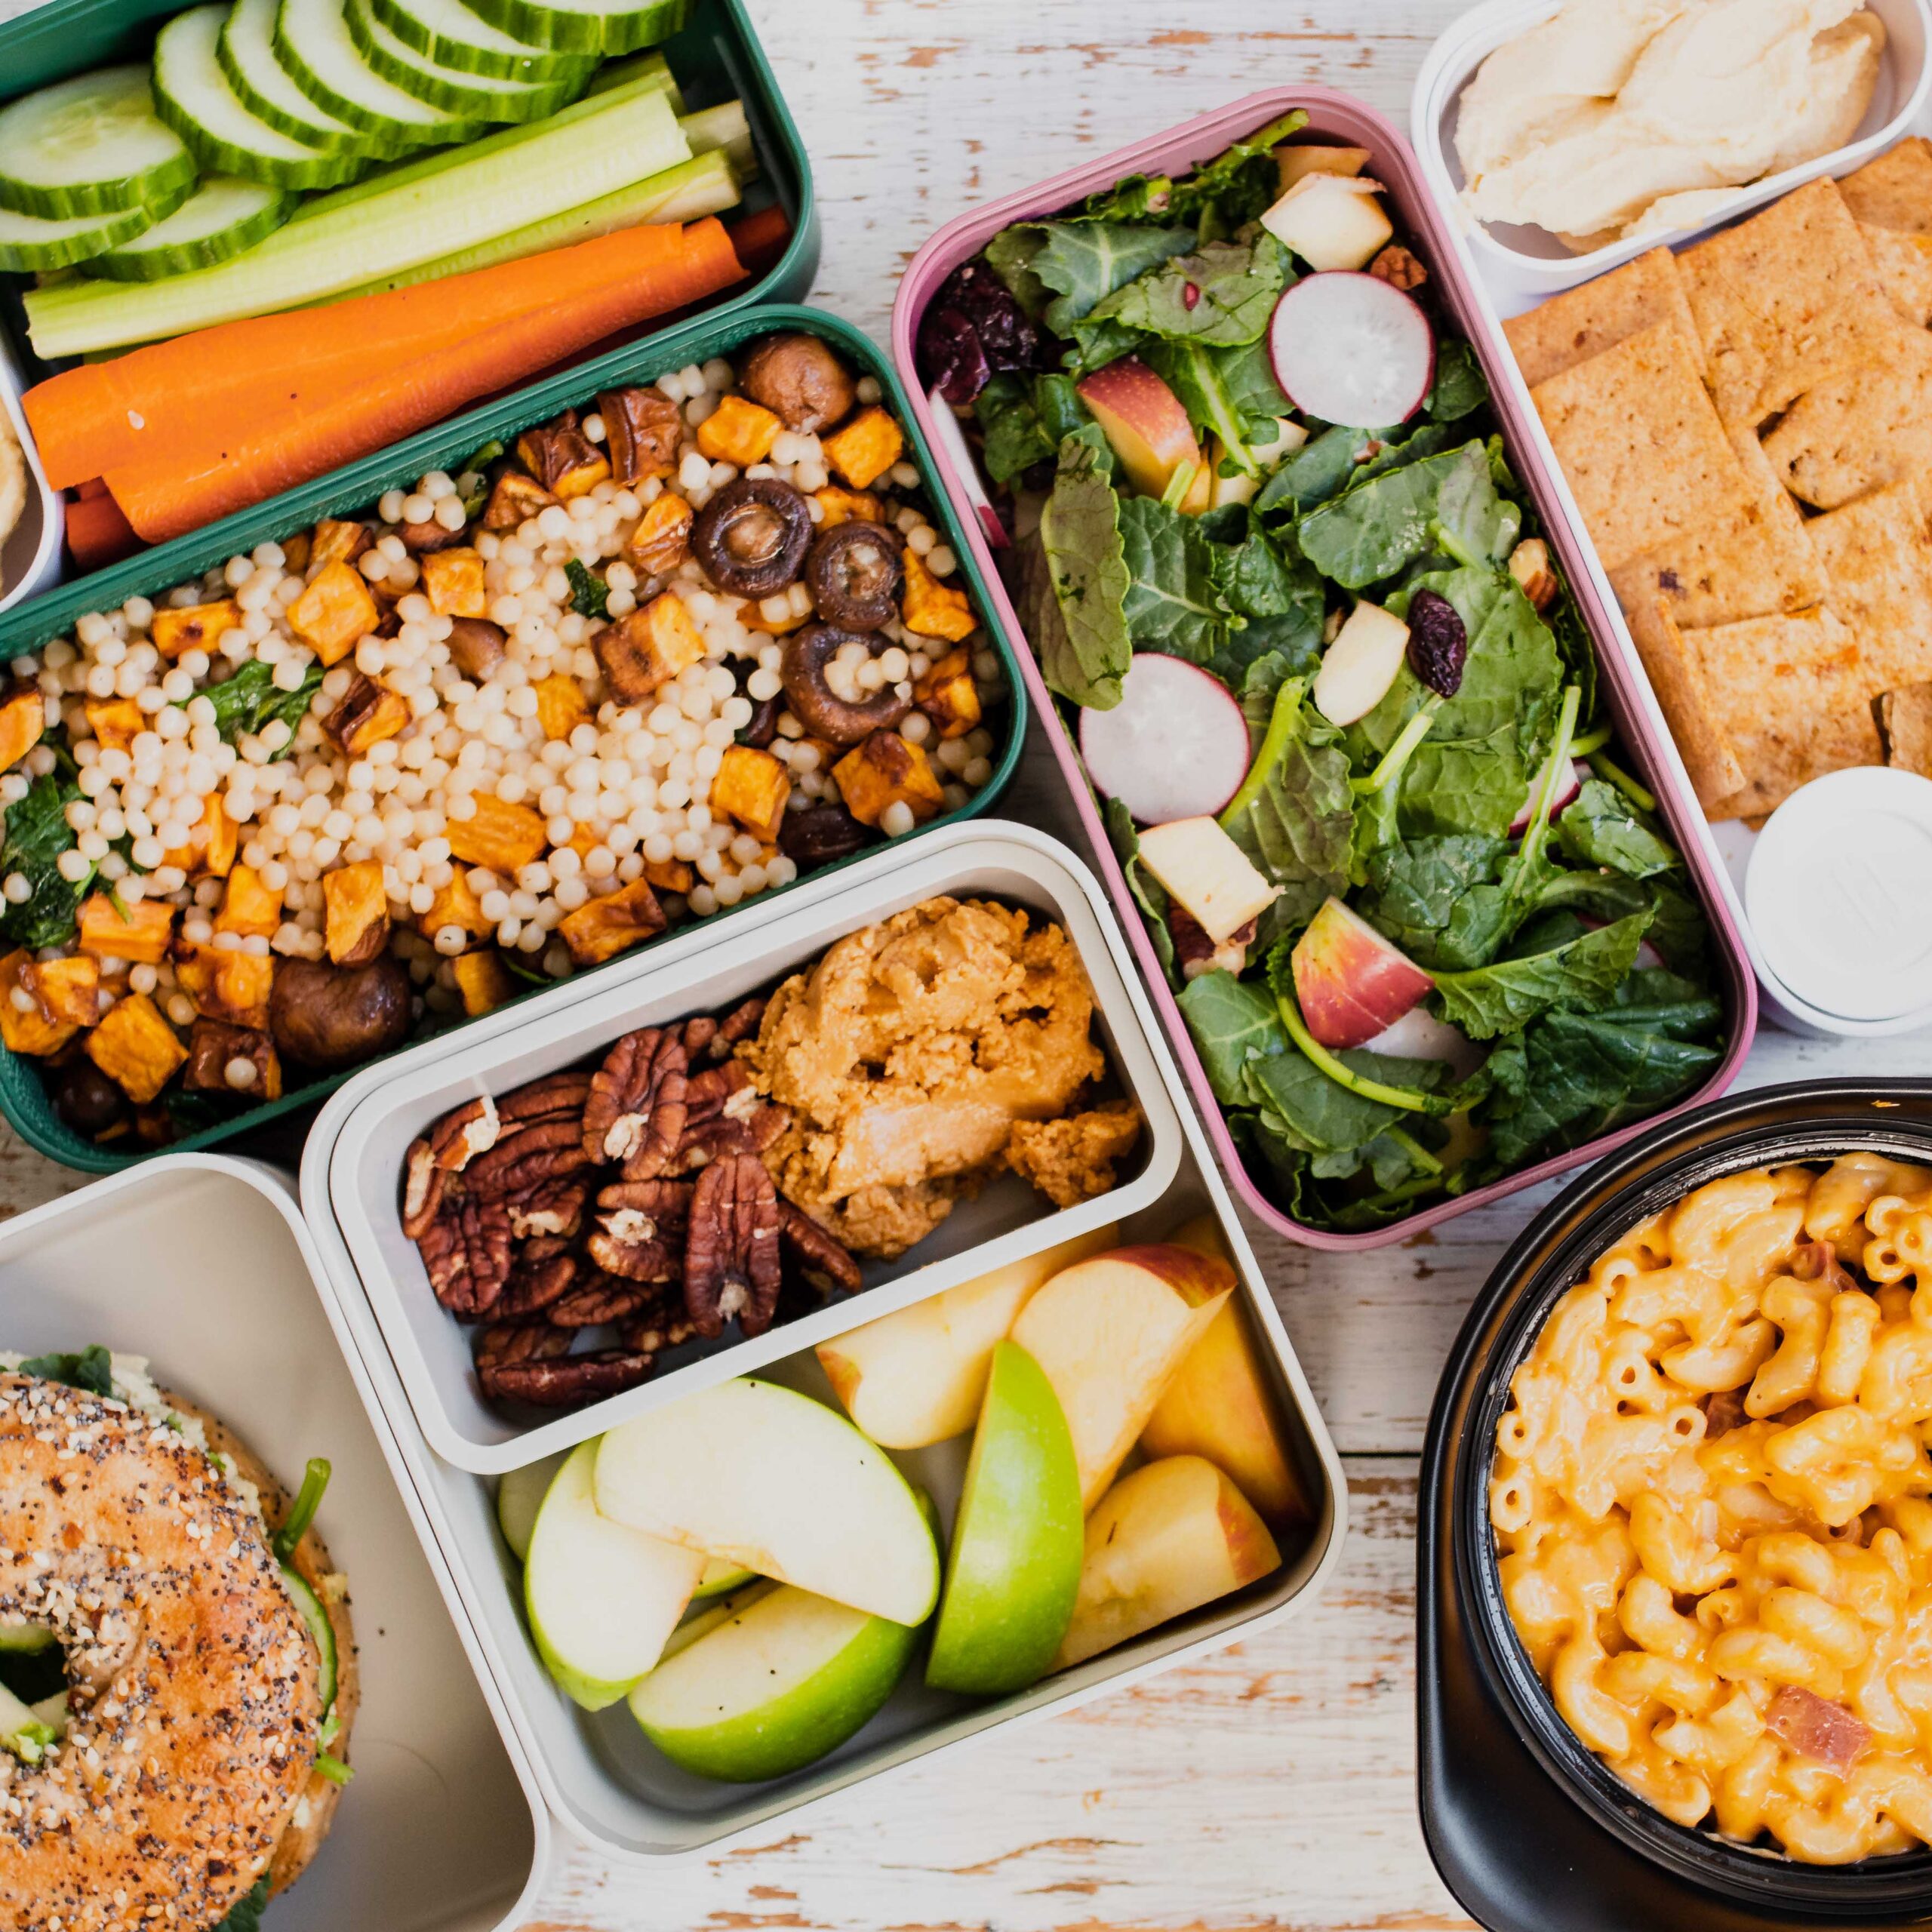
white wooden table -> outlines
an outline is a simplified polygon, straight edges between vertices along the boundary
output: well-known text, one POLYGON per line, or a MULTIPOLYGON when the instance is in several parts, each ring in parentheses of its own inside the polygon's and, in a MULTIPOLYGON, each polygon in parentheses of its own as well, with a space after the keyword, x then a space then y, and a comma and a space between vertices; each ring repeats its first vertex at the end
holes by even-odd
MULTIPOLYGON (((1469 1924, 1435 1875, 1420 1840, 1414 1794, 1414 1518, 1417 1462, 1438 1368, 1468 1303, 1505 1245, 1552 1191, 1540 1189, 1400 1246, 1343 1259, 1311 1254, 1251 1228, 1277 1303, 1348 1469, 1352 1519, 1343 1564, 1321 1599, 1276 1632, 1070 1715, 991 1740, 944 1768, 858 1789, 712 1857, 641 1873, 585 1854, 561 1856, 530 1932, 1120 1932, 1160 1927, 1180 1932, 1420 1932, 1469 1924)), ((1357 92, 1406 127, 1409 90, 1426 49, 1463 0, 752 0, 760 31, 814 162, 826 235, 816 300, 884 340, 898 272, 928 234, 958 212, 1263 86, 1317 82, 1357 92)), ((1932 1039, 1818 1044, 1767 1031, 1752 1052, 1743 1084, 1927 1069, 1932 1039)), ((0 1211, 18 1211, 79 1183, 0 1128, 0 1211)), ((1035 743, 1008 810, 1072 836, 1044 748, 1035 743)))

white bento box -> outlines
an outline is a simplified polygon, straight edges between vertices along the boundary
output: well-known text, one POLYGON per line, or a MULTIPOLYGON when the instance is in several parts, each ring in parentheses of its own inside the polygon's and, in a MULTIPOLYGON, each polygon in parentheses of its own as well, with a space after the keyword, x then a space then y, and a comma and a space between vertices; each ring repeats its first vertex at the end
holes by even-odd
MULTIPOLYGON (((1204 1210, 1215 1215, 1239 1275, 1248 1317, 1272 1373, 1278 1420, 1291 1444, 1312 1514, 1305 1537, 1272 1576, 1016 1696, 984 1704, 926 1690, 916 1661, 889 1704, 863 1730, 823 1761, 790 1777, 752 1786, 708 1783, 680 1771, 648 1747, 623 1705, 592 1716, 568 1702, 550 1682, 524 1627, 516 1568, 497 1527, 491 1481, 436 1454, 408 1399, 376 1291, 359 1278, 342 1216, 363 1163, 343 1150, 358 1113, 392 1084, 421 1086, 438 1057, 433 1041, 353 1081, 330 1103, 309 1139, 303 1168, 303 1194, 336 1302, 398 1424, 408 1461, 548 1804, 574 1835, 612 1857, 639 1863, 697 1850, 872 1776, 962 1743, 1006 1723, 1061 1709, 1224 1644, 1288 1614, 1322 1581, 1337 1558, 1345 1524, 1346 1487, 1336 1455, 1149 1007, 1088 869, 1064 847, 1026 826, 988 821, 937 835, 909 861, 894 854, 841 876, 748 941, 688 963, 643 961, 614 1013, 609 994, 518 1008, 513 1041, 486 1023, 464 1035, 466 1064, 478 1048, 523 1076, 568 1062, 653 1011, 680 1011, 660 983, 701 986, 721 1001, 811 958, 828 940, 934 894, 998 893, 1061 918, 1075 938, 1099 992, 1113 1057, 1150 1122, 1168 1121, 1173 1140, 1137 1177, 1082 1210, 1035 1214, 1021 1226, 978 1217, 993 1192, 955 1211, 951 1257, 847 1303, 848 1327, 1092 1226, 1121 1220, 1124 1240, 1158 1238, 1204 1210)), ((932 1495, 948 1527, 960 1494, 969 1437, 894 1460, 932 1495)), ((809 1322, 777 1331, 782 1346, 755 1364, 761 1374, 831 1399, 811 1349, 809 1322)), ((531 1463, 561 1444, 541 1430, 512 1437, 491 1456, 497 1469, 531 1463)), ((611 1402, 579 1414, 562 1441, 583 1439, 634 1411, 611 1402)), ((740 1347, 718 1365, 723 1376, 755 1366, 740 1347)), ((381 1171, 387 1204, 396 1178, 393 1165, 381 1171)), ((414 1291, 445 1321, 421 1281, 414 1291)))
POLYGON ((1469 267, 1509 312, 1601 274, 1663 242, 1680 242, 1772 201, 1817 175, 1845 174, 1907 133, 1932 90, 1932 5, 1926 0, 1864 0, 1886 28, 1887 41, 1872 102, 1853 141, 1810 162, 1737 189, 1724 205, 1693 229, 1620 241, 1583 254, 1572 254, 1555 236, 1537 227, 1478 223, 1460 202, 1464 180, 1454 143, 1460 95, 1487 56, 1558 11, 1551 0, 1486 0, 1458 18, 1434 43, 1425 59, 1412 96, 1411 137, 1427 183, 1466 245, 1469 267))
POLYGON ((349 1580, 363 1697, 349 1749, 355 1773, 328 1839, 309 1872, 272 1910, 276 1932, 338 1932, 349 1926, 399 1932, 493 1932, 520 1924, 544 1875, 552 1836, 521 1742, 494 1692, 399 1450, 348 1335, 331 1312, 320 1261, 285 1180, 257 1164, 208 1154, 160 1157, 0 1224, 0 1336, 7 1347, 35 1353, 100 1345, 149 1358, 155 1378, 232 1425, 285 1482, 297 1481, 309 1457, 325 1456, 334 1471, 318 1526, 349 1580))
POLYGON ((26 503, 19 523, 0 549, 0 611, 6 611, 51 585, 58 578, 64 525, 63 498, 47 485, 35 442, 29 432, 20 401, 23 386, 11 346, 0 331, 0 408, 21 449, 26 470, 26 503))

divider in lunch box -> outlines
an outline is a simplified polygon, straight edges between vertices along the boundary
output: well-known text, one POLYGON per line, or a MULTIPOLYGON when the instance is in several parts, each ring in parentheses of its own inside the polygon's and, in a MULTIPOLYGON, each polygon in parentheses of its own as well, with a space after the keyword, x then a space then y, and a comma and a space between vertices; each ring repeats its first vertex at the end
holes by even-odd
POLYGON ((1731 894, 1685 774, 1586 540, 1490 307, 1444 214, 1426 193, 1414 156, 1394 125, 1373 108, 1332 89, 1296 86, 1260 92, 953 220, 925 244, 906 269, 893 312, 892 349, 980 567, 1094 856, 1219 1158, 1244 1204, 1271 1229, 1304 1245, 1342 1251, 1386 1245, 1596 1157, 1675 1114, 1723 1093, 1738 1074, 1755 1029, 1758 1003, 1731 894), (1294 1220, 1265 1195, 1233 1140, 1111 844, 1075 743, 1061 718, 945 443, 933 435, 933 404, 918 374, 915 346, 920 318, 946 277, 1008 225, 1062 211, 1130 174, 1177 174, 1214 156, 1236 140, 1297 107, 1308 113, 1307 134, 1369 149, 1371 173, 1387 189, 1401 229, 1416 241, 1451 318, 1472 343, 1487 377, 1509 454, 1571 586, 1596 651, 1608 708, 1683 857, 1709 924, 1724 983, 1728 1034, 1725 1054, 1703 1085, 1670 1107, 1462 1195, 1433 1204, 1386 1227, 1358 1233, 1313 1228, 1294 1220))
POLYGON ((426 1048, 370 1084, 340 1125, 328 1177, 328 1211, 340 1227, 424 1434, 438 1454, 468 1471, 492 1474, 540 1460, 692 1390, 748 1371, 1146 1205, 1168 1188, 1180 1160, 1178 1115, 1151 1051, 1143 1017, 1128 996, 1131 971, 1099 908, 1098 895, 1070 852, 1019 827, 971 826, 922 854, 881 854, 810 904, 786 909, 730 949, 695 943, 675 958, 639 959, 598 991, 531 1012, 513 1031, 426 1048), (752 1340, 694 1340, 670 1352, 658 1375, 636 1389, 532 1426, 520 1427, 483 1401, 474 1383, 470 1332, 437 1303, 414 1244, 401 1232, 398 1195, 408 1147, 438 1119, 479 1094, 498 1097, 532 1079, 601 1057, 626 1032, 720 1010, 813 963, 835 941, 924 900, 986 896, 1020 903, 1063 926, 1086 969, 1114 1081, 1141 1106, 1146 1125, 1126 1175, 1108 1194, 1057 1211, 1017 1176, 1002 1176, 896 1261, 866 1261, 866 1287, 752 1340))
MULTIPOLYGON (((515 432, 586 402, 598 392, 732 352, 749 340, 778 330, 801 330, 820 337, 881 386, 883 401, 903 424, 936 522, 952 549, 1006 681, 1005 737, 989 782, 962 807, 942 814, 882 849, 902 851, 908 841, 976 818, 998 798, 1013 777, 1026 733, 1026 691, 992 595, 918 418, 890 361, 863 332, 838 318, 806 306, 774 304, 703 317, 669 334, 622 348, 576 369, 544 380, 257 507, 60 589, 0 617, 0 661, 20 655, 66 632, 87 610, 115 608, 134 595, 155 595, 268 540, 278 539, 325 516, 365 512, 390 487, 410 487, 430 470, 453 469, 488 440, 514 441, 515 432)), ((97 1143, 67 1128, 53 1109, 34 1063, 0 1048, 0 1112, 29 1145, 64 1165, 94 1173, 114 1171, 152 1155, 97 1143)), ((174 1152, 214 1146, 327 1096, 349 1076, 342 1073, 318 1078, 171 1146, 174 1152)), ((864 861, 864 852, 818 866, 802 878, 676 929, 672 937, 701 930, 709 937, 737 928, 746 914, 864 861)), ((663 938, 624 960, 663 955, 663 938)), ((611 970, 614 963, 574 974, 571 985, 611 970)), ((544 994, 534 990, 511 1003, 516 1009, 544 994)))
MULTIPOLYGON (((323 1257, 328 1287, 395 1422, 422 1497, 550 1808, 575 1835, 610 1858, 638 1864, 687 1854, 869 1778, 964 1745, 1005 1724, 1069 1709, 1281 1621, 1312 1598, 1337 1563, 1346 1525, 1347 1490, 1340 1465, 1200 1127, 1183 1105, 1177 1069, 1154 1034, 1145 993, 1124 976, 1124 1004, 1146 1037, 1152 1080, 1137 1094, 1145 1109, 1155 1088, 1174 1109, 1180 1143, 1171 1178, 1131 1212, 1120 1189, 1093 1204, 1122 1220, 1124 1240, 1158 1240, 1202 1211, 1213 1214, 1236 1272, 1278 1419, 1286 1423, 1312 1518, 1306 1542, 1274 1574, 1003 1700, 984 1704, 926 1690, 914 1669, 881 1714, 829 1758, 788 1779, 749 1787, 706 1782, 681 1772, 646 1746, 623 1704, 591 1716, 563 1697, 537 1657, 523 1620, 519 1575, 496 1522, 493 1483, 438 1458, 421 1432, 411 1427, 399 1371, 337 1221, 333 1179, 355 1111, 354 1094, 340 1094, 319 1121, 303 1161, 303 1198, 323 1257)), ((954 834, 962 864, 983 839, 997 845, 999 863, 1018 863, 1020 847, 1055 859, 1071 872, 1097 921, 1098 892, 1064 848, 1026 828, 1003 825, 954 834)), ((894 1459, 933 1494, 943 1523, 955 1512, 970 1437, 894 1459)), ((783 1332, 792 1352, 759 1373, 832 1401, 798 1324, 783 1332)), ((1106 949, 1124 973, 1117 939, 1106 949)))

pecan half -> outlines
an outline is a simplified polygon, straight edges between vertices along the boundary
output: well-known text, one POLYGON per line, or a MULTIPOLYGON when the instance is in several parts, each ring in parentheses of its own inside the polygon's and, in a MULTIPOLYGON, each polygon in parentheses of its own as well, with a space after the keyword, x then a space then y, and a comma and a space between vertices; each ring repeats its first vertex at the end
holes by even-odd
POLYGON ((752 1103, 735 1112, 728 1107, 688 1126, 668 1171, 676 1175, 697 1173, 715 1162, 732 1156, 760 1156, 780 1139, 789 1121, 786 1109, 755 1100, 752 1103))
POLYGON ((558 1178, 540 1183, 526 1194, 512 1198, 509 1204, 512 1234, 521 1241, 531 1241, 532 1238, 575 1236, 581 1227, 589 1188, 588 1181, 558 1178))
POLYGON ((426 1135, 412 1143, 406 1155, 402 1214, 402 1230, 411 1240, 420 1240, 441 1208, 450 1175, 463 1172, 473 1158, 494 1146, 501 1129, 496 1103, 486 1094, 465 1103, 435 1121, 426 1135))
POLYGON ((676 1029, 644 1028, 619 1040, 592 1078, 583 1118, 583 1146, 589 1160, 621 1161, 626 1180, 646 1180, 661 1173, 684 1137, 688 1113, 685 1047, 676 1029))
POLYGON ((574 1407, 635 1387, 650 1377, 655 1364, 653 1355, 617 1349, 555 1358, 503 1362, 478 1372, 485 1392, 497 1399, 547 1407, 574 1407))
POLYGON ((695 1332, 692 1324, 681 1312, 675 1314, 661 1306, 617 1323, 617 1331, 620 1345, 634 1351, 657 1355, 688 1341, 695 1332))
POLYGON ((861 1269, 855 1258, 828 1230, 788 1200, 780 1199, 781 1245, 807 1281, 822 1294, 856 1292, 862 1285, 861 1269))
POLYGON ((747 1338, 764 1333, 775 1314, 783 1279, 779 1254, 780 1211, 775 1188, 763 1162, 752 1154, 733 1154, 713 1161, 700 1176, 693 1197, 684 1269, 686 1311, 697 1332, 709 1339, 720 1335, 726 1322, 735 1317, 747 1338))
POLYGON ((721 1115, 741 1121, 748 1118, 760 1103, 746 1069, 736 1060, 727 1060, 689 1078, 687 1089, 687 1128, 694 1127, 721 1115))
POLYGON ((465 1177, 470 1195, 500 1201, 528 1196, 541 1184, 557 1181, 579 1172, 590 1162, 584 1151, 579 1121, 575 1114, 565 1114, 510 1128, 497 1145, 474 1163, 465 1177))
POLYGON ((666 1284, 634 1281, 598 1271, 547 1309, 547 1319, 559 1329, 576 1330, 617 1323, 663 1305, 666 1284))
POLYGON ((524 1321, 543 1314, 571 1292, 580 1272, 578 1257, 566 1251, 534 1257, 527 1245, 518 1258, 490 1313, 500 1322, 524 1321))
POLYGON ((719 1022, 712 1016, 698 1016, 682 1023, 681 1032, 688 1063, 695 1066, 701 1058, 716 1057, 713 1049, 719 1030, 719 1022))
POLYGON ((586 1103, 593 1076, 581 1071, 563 1072, 546 1076, 514 1091, 497 1103, 503 1122, 528 1124, 568 1114, 580 1113, 586 1103))
POLYGON ((507 1364, 557 1358, 568 1352, 572 1337, 540 1322, 504 1321, 492 1323, 478 1331, 473 1355, 480 1374, 507 1364))
POLYGON ((507 1210, 501 1202, 466 1198, 441 1213, 417 1241, 434 1293, 441 1305, 460 1318, 472 1320, 489 1312, 501 1292, 511 1269, 512 1239, 507 1210))
POLYGON ((406 1155, 401 1215, 401 1229, 408 1238, 420 1243, 435 1222, 440 1211, 449 1176, 437 1163, 430 1142, 420 1139, 411 1144, 406 1155))
POLYGON ((761 1025, 768 1002, 761 997, 755 997, 742 1002, 718 1023, 718 1037, 724 1048, 728 1048, 752 1035, 761 1025))

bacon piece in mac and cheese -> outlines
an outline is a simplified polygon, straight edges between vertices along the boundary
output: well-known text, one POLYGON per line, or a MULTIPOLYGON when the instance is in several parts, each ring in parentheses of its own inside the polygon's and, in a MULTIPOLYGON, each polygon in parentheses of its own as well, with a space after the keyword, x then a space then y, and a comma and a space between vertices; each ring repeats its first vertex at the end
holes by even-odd
POLYGON ((1558 1303, 1511 1384, 1512 1402, 1500 1423, 1489 1497, 1503 1591, 1517 1632, 1565 1721, 1623 1781, 1672 1820, 1743 1842, 1770 1841, 1800 1861, 1836 1864, 1932 1844, 1932 1171, 1857 1152, 1821 1171, 1801 1165, 1744 1173, 1710 1183, 1629 1232, 1558 1303))

